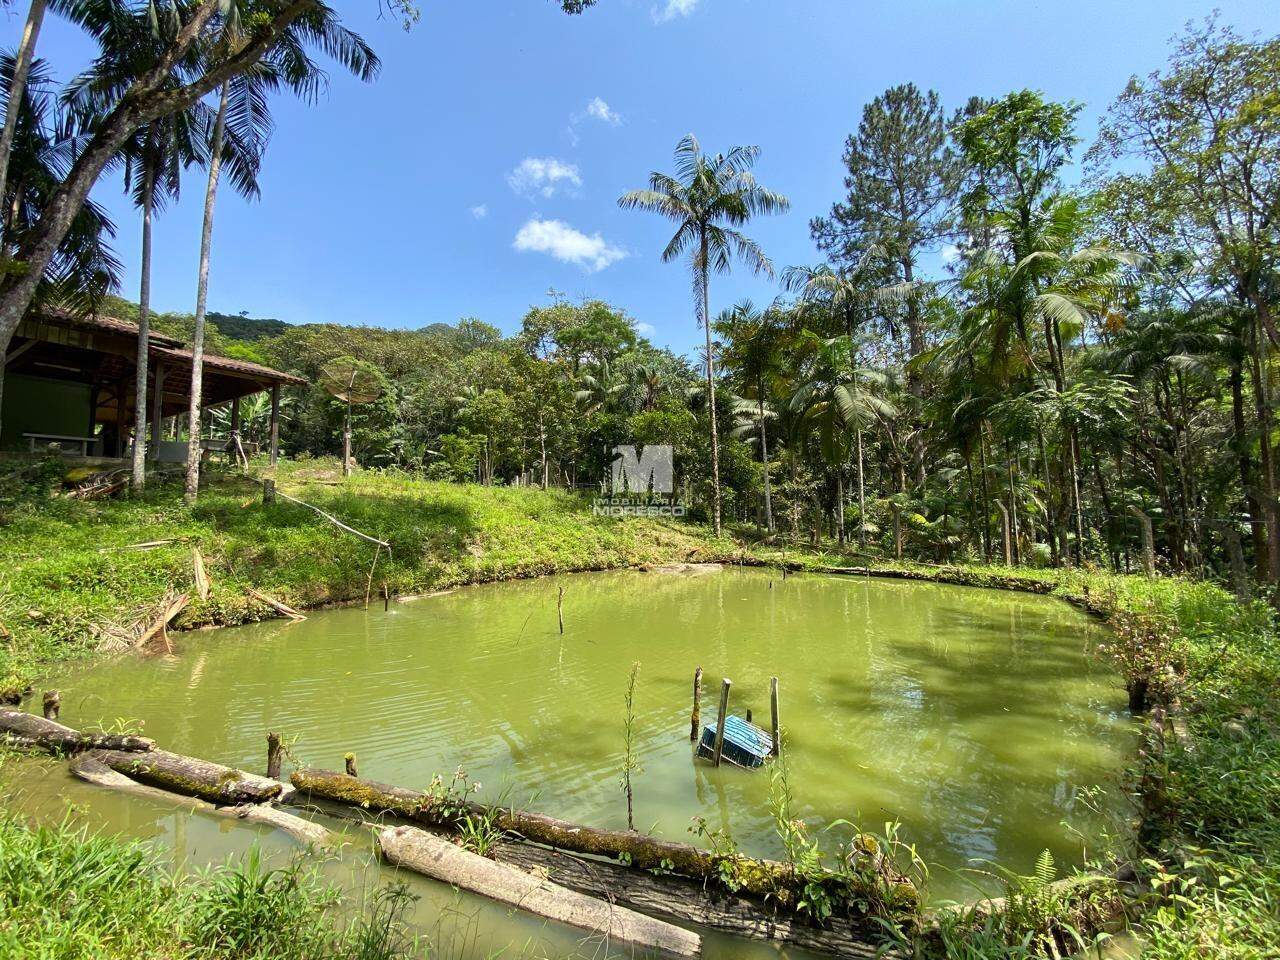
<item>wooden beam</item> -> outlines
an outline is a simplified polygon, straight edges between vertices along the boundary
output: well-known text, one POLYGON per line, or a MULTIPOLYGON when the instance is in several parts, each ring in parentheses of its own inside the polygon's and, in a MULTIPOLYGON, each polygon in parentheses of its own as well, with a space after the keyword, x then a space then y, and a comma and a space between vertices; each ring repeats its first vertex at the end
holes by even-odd
POLYGON ((116 407, 116 429, 117 433, 116 442, 117 457, 124 458, 126 451, 126 413, 127 385, 123 380, 117 388, 116 407))
POLYGON ((33 339, 28 341, 7 354, 4 358, 4 365, 6 366, 17 359, 36 345, 39 341, 33 339))
POLYGON ((151 459, 156 460, 161 439, 161 430, 163 415, 163 399, 166 368, 163 362, 157 362, 154 366, 154 380, 152 389, 151 408, 151 459))
POLYGON ((279 420, 280 398, 280 384, 272 384, 271 392, 270 435, 270 463, 273 467, 278 462, 279 444, 279 420))

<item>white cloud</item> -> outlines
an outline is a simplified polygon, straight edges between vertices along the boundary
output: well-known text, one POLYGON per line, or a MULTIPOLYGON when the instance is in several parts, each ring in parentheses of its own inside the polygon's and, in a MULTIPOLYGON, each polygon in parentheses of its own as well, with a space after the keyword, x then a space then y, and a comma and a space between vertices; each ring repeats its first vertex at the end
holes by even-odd
POLYGON ((947 244, 942 247, 940 254, 944 264, 951 264, 960 258, 961 252, 959 246, 952 244, 947 244))
POLYGON ((645 337, 651 337, 656 333, 656 329, 653 325, 646 322, 638 322, 636 325, 636 331, 641 335, 645 337))
POLYGON ((572 188, 582 187, 582 179, 577 166, 555 158, 536 158, 530 157, 523 160, 506 178, 512 190, 531 199, 539 195, 545 198, 551 198, 563 185, 572 188))
POLYGON ((545 253, 562 262, 575 264, 590 272, 598 272, 628 256, 625 251, 607 241, 598 233, 589 236, 558 220, 542 220, 535 217, 524 224, 516 235, 514 247, 517 251, 545 253))
POLYGON ((688 17, 698 5, 699 0, 667 0, 661 8, 654 8, 653 15, 655 22, 666 22, 679 17, 688 17))
POLYGON ((487 217, 489 212, 487 204, 480 204, 470 208, 470 213, 474 219, 479 220, 485 219, 487 217))
POLYGON ((595 97, 588 104, 586 108, 586 116, 614 126, 622 124, 622 117, 610 107, 608 103, 599 97, 595 97))

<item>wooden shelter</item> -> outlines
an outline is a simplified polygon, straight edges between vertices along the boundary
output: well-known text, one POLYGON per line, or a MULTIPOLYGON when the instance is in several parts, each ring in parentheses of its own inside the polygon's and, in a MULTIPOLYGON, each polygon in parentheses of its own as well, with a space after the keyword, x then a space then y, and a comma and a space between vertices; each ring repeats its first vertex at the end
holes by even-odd
MULTIPOLYGON (((108 316, 84 316, 48 309, 29 315, 18 327, 3 361, 5 383, 4 404, 0 414, 0 450, 39 452, 52 448, 74 455, 107 458, 129 457, 136 402, 136 363, 139 334, 137 325, 108 316)), ((305 384, 303 379, 247 361, 205 354, 203 365, 202 407, 231 404, 231 435, 221 443, 234 442, 239 428, 239 400, 263 392, 271 393, 270 452, 273 464, 278 457, 280 389, 284 386, 305 384)), ((178 340, 153 332, 149 339, 147 402, 151 458, 164 457, 166 445, 161 441, 161 422, 189 410, 193 353, 178 340)))

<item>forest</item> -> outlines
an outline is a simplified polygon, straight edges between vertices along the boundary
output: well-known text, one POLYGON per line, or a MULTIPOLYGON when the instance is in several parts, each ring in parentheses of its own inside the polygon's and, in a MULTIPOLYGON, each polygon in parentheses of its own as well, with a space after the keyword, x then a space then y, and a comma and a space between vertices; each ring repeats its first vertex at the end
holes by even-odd
MULTIPOLYGON (((1006 560, 1021 564, 1138 568, 1144 517, 1150 519, 1161 569, 1276 581, 1280 573, 1274 410, 1280 191, 1280 40, 1245 39, 1210 20, 1180 36, 1163 71, 1132 80, 1101 115, 1096 139, 1081 141, 1086 108, 1023 90, 950 108, 934 93, 899 84, 868 103, 843 152, 847 192, 809 222, 822 263, 778 266, 740 230, 754 216, 786 210, 787 201, 752 178, 753 147, 712 155, 690 137, 678 148, 675 171, 623 200, 671 216, 679 230, 666 256, 716 280, 707 341, 714 364, 709 405, 706 356, 684 357, 646 341, 623 305, 556 298, 498 326, 475 318, 419 330, 303 325, 252 334, 214 322, 209 350, 262 361, 317 381, 326 363, 352 357, 382 386, 379 399, 355 410, 353 454, 365 468, 406 468, 453 481, 599 488, 617 443, 670 443, 675 449, 678 491, 693 513, 792 538, 831 539, 877 553, 893 551, 895 521, 908 556, 942 563, 967 558, 1006 560), (771 303, 731 303, 733 261, 776 277, 779 297, 771 303), (941 275, 927 269, 941 250, 941 275)), ((288 400, 282 441, 291 456, 337 451, 342 406, 317 387, 288 400)), ((156 326, 189 337, 191 318, 160 316, 156 326)), ((265 409, 249 410, 248 437, 265 430, 265 409)), ((113 300, 107 309, 136 317, 133 305, 113 300)))

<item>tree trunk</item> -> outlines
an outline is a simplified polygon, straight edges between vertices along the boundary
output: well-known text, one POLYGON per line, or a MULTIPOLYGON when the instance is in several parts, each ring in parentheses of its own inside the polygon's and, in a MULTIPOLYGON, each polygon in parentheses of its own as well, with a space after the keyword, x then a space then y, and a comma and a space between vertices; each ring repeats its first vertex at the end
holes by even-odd
POLYGON ((468 890, 531 913, 587 931, 592 938, 602 938, 605 943, 630 944, 665 956, 696 957, 701 954, 701 938, 696 934, 616 905, 606 899, 597 899, 569 889, 540 876, 479 856, 431 833, 409 826, 388 827, 378 832, 378 845, 384 857, 391 863, 461 889, 468 890))
MULTIPOLYGON (((46 0, 32 0, 23 31, 15 56, 14 72, 12 77, 3 130, 0 134, 0 197, 6 196, 8 168, 18 121, 25 95, 25 88, 46 8, 46 0)), ((3 250, 7 253, 7 237, 3 250)), ((7 339, 2 349, 7 348, 7 339)))
POLYGON ((188 421, 189 429, 186 475, 185 498, 188 503, 194 503, 198 496, 201 450, 202 373, 209 270, 213 219, 223 148, 230 83, 224 81, 220 93, 219 106, 212 137, 209 172, 204 208, 192 353, 191 391, 188 421))
POLYGON ((865 477, 863 439, 861 427, 859 424, 855 429, 855 439, 857 455, 857 471, 859 514, 858 542, 860 548, 865 546, 866 519, 865 477))
POLYGON ((0 741, 8 740, 42 749, 52 753, 68 753, 100 748, 118 751, 152 751, 155 742, 147 738, 124 734, 84 733, 54 721, 16 710, 0 709, 0 741))
POLYGON ((203 760, 159 750, 138 753, 109 750, 98 750, 89 755, 117 772, 149 785, 222 805, 252 804, 268 802, 280 798, 283 785, 278 781, 203 760))
POLYGON ((707 394, 709 411, 713 489, 713 530, 718 538, 721 534, 721 495, 718 456, 718 434, 714 371, 713 343, 709 302, 709 278, 708 245, 704 228, 701 238, 699 265, 694 268, 700 274, 698 278, 701 297, 702 320, 705 330, 707 394))
MULTIPOLYGON (((131 485, 134 492, 139 493, 144 489, 146 464, 148 372, 149 350, 149 316, 152 244, 152 221, 154 205, 155 163, 149 151, 145 161, 142 236, 138 323, 139 328, 136 367, 135 391, 134 442, 132 457, 132 474, 131 485)), ((148 146, 154 148, 154 143, 150 137, 148 146)), ((157 390, 162 385, 157 376, 157 390)))
POLYGON ((67 174, 52 193, 33 228, 27 232, 14 257, 26 267, 19 276, 0 285, 0 353, 5 352, 19 323, 24 317, 47 268, 103 170, 138 129, 155 119, 182 111, 232 77, 245 73, 277 42, 290 24, 314 6, 314 0, 294 0, 254 33, 250 41, 199 79, 176 90, 166 89, 178 64, 186 57, 212 19, 223 6, 220 0, 202 0, 152 67, 136 79, 128 92, 101 122, 67 174))
POLYGON ((769 469, 770 465, 764 412, 763 391, 763 382, 758 385, 758 410, 760 421, 760 435, 763 466, 763 485, 766 532, 771 533, 775 532, 775 525, 772 508, 771 493, 771 485, 769 469))

